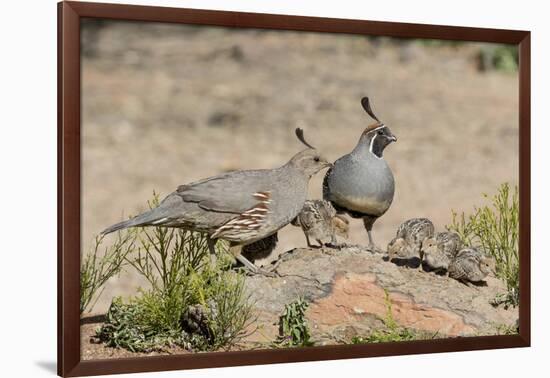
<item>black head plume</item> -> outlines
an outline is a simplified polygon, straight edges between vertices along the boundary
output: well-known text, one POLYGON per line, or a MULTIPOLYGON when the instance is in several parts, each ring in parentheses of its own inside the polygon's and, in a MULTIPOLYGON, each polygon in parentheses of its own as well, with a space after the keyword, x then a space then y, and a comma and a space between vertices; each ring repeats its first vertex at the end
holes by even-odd
POLYGON ((300 128, 296 128, 295 132, 298 139, 305 145, 310 148, 315 149, 315 147, 314 147, 307 142, 304 137, 304 133, 302 129, 300 128))
POLYGON ((379 123, 381 123, 380 121, 373 112, 371 108, 369 99, 368 97, 364 97, 361 99, 361 103, 365 111, 375 120, 379 123))

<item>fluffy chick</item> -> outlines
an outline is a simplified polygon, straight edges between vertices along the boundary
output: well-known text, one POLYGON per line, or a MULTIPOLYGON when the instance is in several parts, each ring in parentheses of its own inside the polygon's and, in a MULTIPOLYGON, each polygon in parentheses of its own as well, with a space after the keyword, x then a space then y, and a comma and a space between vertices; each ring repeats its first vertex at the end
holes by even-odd
POLYGON ((424 258, 424 262, 432 269, 437 271, 440 270, 448 270, 450 264, 461 248, 462 244, 459 235, 454 232, 437 232, 434 237, 426 238, 422 243, 422 251, 424 258))
POLYGON ((338 214, 337 214, 332 218, 331 222, 334 230, 335 235, 344 239, 348 239, 349 237, 349 221, 345 216, 338 214))
POLYGON ((396 232, 396 236, 388 245, 388 255, 390 261, 395 258, 409 259, 418 256, 420 259, 419 269, 422 269, 422 242, 427 238, 433 237, 434 233, 434 225, 428 218, 414 218, 406 221, 401 224, 396 232))
POLYGON ((329 244, 337 246, 336 235, 347 237, 349 226, 348 220, 342 216, 336 214, 336 211, 329 201, 322 200, 307 200, 302 210, 299 214, 290 224, 301 228, 306 238, 307 246, 314 247, 311 242, 312 238, 322 247, 329 244))
POLYGON ((278 233, 274 233, 274 234, 250 244, 243 246, 241 254, 251 261, 253 261, 268 257, 275 249, 278 243, 278 233))
POLYGON ((469 282, 477 282, 481 281, 489 274, 495 271, 495 262, 493 258, 485 255, 475 248, 465 248, 460 250, 454 259, 450 264, 448 270, 449 277, 466 283, 469 282))

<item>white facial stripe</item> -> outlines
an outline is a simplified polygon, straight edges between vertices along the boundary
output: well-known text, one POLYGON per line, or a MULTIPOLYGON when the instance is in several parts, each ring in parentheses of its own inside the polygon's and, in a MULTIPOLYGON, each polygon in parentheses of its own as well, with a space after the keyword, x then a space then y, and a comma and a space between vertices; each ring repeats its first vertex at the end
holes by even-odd
POLYGON ((369 148, 369 151, 374 154, 373 151, 373 146, 375 139, 377 135, 374 135, 374 136, 371 140, 369 148))

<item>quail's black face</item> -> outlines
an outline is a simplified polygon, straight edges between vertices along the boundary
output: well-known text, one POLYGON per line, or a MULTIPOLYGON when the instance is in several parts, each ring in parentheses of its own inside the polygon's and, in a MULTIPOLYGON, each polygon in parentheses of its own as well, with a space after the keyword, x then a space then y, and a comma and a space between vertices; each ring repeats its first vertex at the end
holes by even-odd
POLYGON ((397 141, 397 138, 393 135, 388 127, 382 124, 380 126, 373 128, 367 128, 364 133, 364 137, 365 137, 368 144, 369 151, 378 157, 382 159, 384 149, 391 143, 397 141))
POLYGON ((368 96, 361 99, 361 104, 366 113, 376 121, 376 123, 369 126, 365 129, 361 138, 360 144, 367 144, 370 152, 379 158, 381 158, 385 147, 392 142, 397 141, 397 138, 393 135, 388 127, 382 123, 372 110, 368 96))

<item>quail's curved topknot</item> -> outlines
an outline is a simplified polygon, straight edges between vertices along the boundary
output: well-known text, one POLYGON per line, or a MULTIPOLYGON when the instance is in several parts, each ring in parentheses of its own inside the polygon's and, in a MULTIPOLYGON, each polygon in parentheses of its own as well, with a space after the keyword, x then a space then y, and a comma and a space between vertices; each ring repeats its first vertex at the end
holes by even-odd
POLYGON ((380 124, 381 124, 381 122, 374 113, 371 108, 369 99, 368 97, 364 97, 361 99, 361 103, 364 109, 367 113, 370 116, 380 124))
POLYGON ((303 144, 312 149, 315 149, 315 147, 314 147, 305 140, 304 133, 303 129, 299 128, 296 128, 295 132, 297 137, 303 144))

